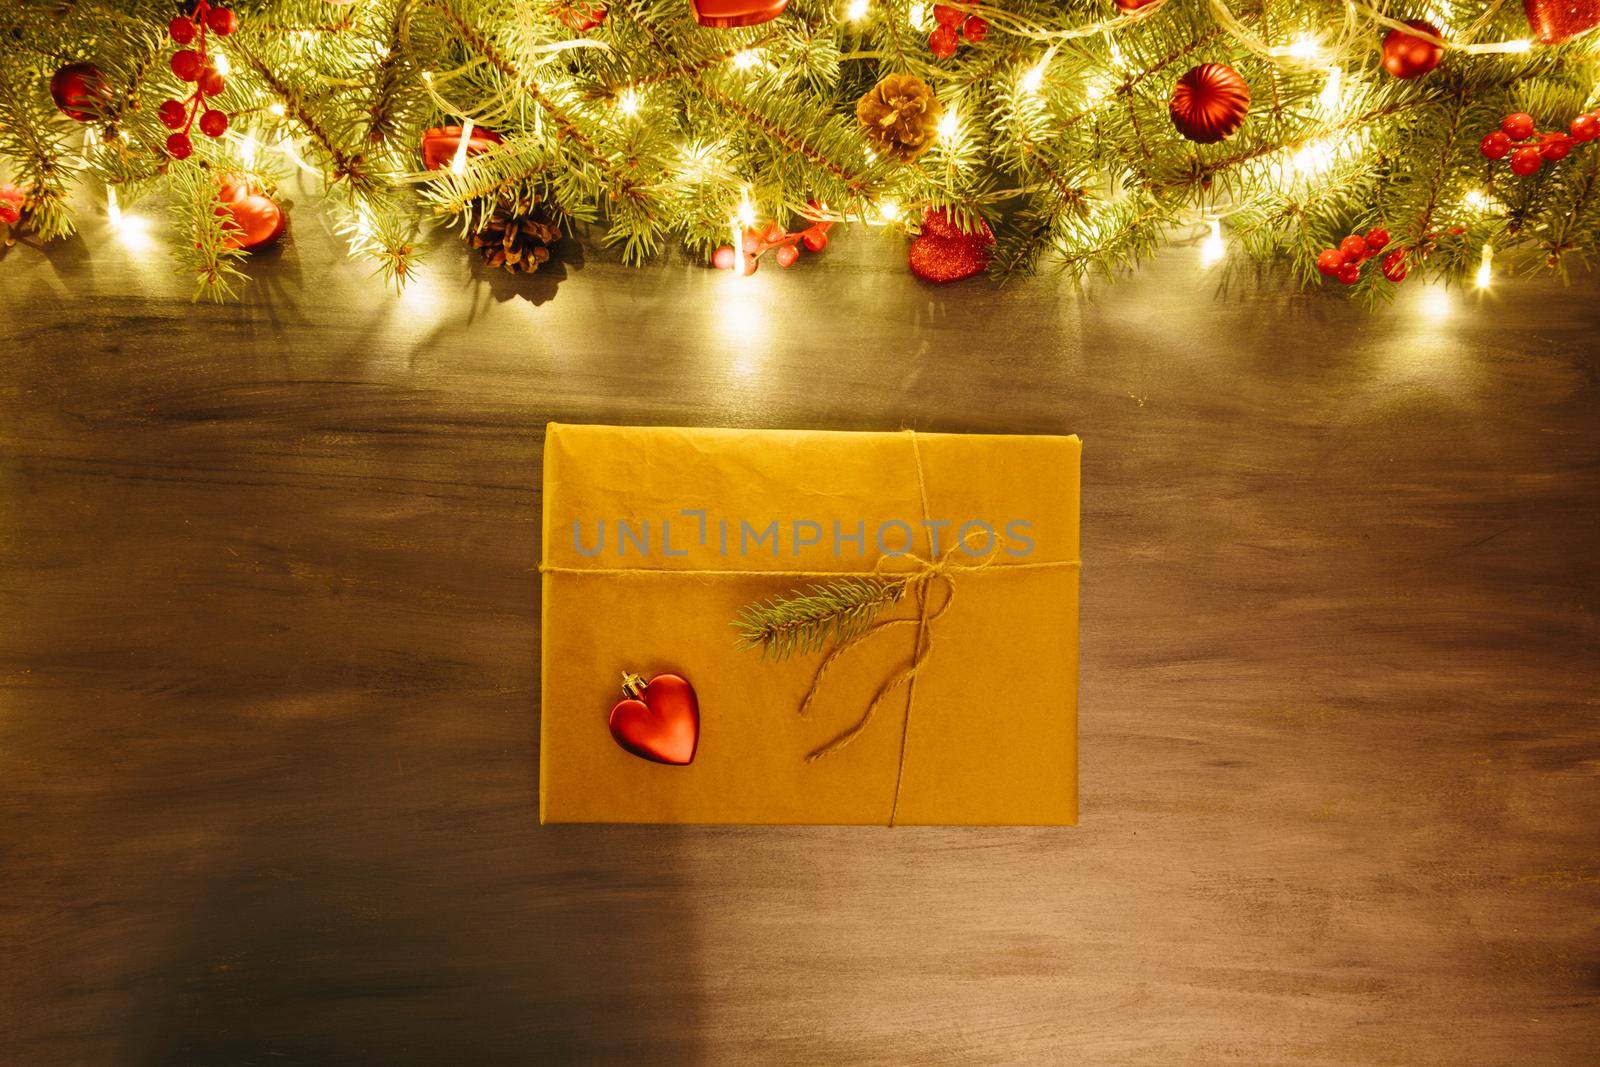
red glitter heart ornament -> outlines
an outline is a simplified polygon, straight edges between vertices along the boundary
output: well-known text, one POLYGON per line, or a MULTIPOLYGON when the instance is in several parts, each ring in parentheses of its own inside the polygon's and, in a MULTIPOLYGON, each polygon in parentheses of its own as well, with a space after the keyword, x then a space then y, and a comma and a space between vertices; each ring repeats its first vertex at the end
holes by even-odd
POLYGON ((616 742, 627 751, 646 760, 671 765, 686 765, 692 762, 698 745, 699 717, 697 697, 691 684, 680 676, 669 674, 656 675, 648 683, 639 675, 629 673, 623 675, 623 688, 628 697, 614 706, 609 717, 609 729, 616 742))
POLYGON ((1554 44, 1564 42, 1600 25, 1600 0, 1524 0, 1525 13, 1531 29, 1543 44, 1554 44))
POLYGON ((924 213, 920 234, 910 245, 908 255, 909 268, 920 278, 938 284, 959 280, 981 273, 987 269, 991 258, 994 239, 988 224, 980 221, 980 229, 973 232, 963 232, 945 211, 930 209, 924 213))

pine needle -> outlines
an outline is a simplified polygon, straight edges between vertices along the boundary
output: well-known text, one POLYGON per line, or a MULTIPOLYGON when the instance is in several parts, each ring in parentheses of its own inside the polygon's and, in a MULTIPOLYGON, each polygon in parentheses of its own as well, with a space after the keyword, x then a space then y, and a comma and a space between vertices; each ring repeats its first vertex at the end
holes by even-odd
POLYGON ((748 605, 732 623, 738 632, 740 650, 761 649, 763 656, 775 659, 818 651, 831 639, 846 640, 862 632, 903 596, 906 580, 874 577, 846 577, 824 583, 811 584, 805 591, 748 605))

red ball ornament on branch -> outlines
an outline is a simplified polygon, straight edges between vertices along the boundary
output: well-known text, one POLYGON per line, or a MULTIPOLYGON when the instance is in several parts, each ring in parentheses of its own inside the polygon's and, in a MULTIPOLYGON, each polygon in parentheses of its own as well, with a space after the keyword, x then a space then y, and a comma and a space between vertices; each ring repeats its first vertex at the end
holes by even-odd
POLYGON ((1562 43, 1600 25, 1600 0, 1524 0, 1525 13, 1530 27, 1542 44, 1562 43))
POLYGON ((1183 136, 1194 142, 1205 144, 1216 143, 1232 135, 1244 122, 1251 100, 1250 90, 1243 77, 1231 68, 1221 64, 1209 63, 1192 68, 1178 80, 1169 103, 1169 111, 1174 125, 1183 136))
MULTIPOLYGON (((1392 77, 1404 80, 1417 78, 1435 69, 1443 58, 1444 49, 1433 41, 1394 28, 1385 36, 1382 46, 1382 66, 1392 77)), ((1436 38, 1443 37, 1438 29, 1424 20, 1412 20, 1405 23, 1409 27, 1436 38)))
POLYGON ((912 242, 908 251, 908 261, 911 271, 926 281, 941 284, 970 277, 986 270, 991 259, 994 237, 987 223, 980 222, 980 228, 973 232, 963 232, 945 211, 929 209, 924 215, 919 236, 912 242))
POLYGON ((1124 13, 1131 14, 1142 10, 1150 6, 1159 2, 1159 0, 1115 0, 1116 6, 1124 13))
POLYGON ((788 0, 690 0, 690 5, 696 19, 700 25, 713 28, 735 28, 756 25, 772 20, 785 10, 788 0))
MULTIPOLYGON (((451 165, 460 149, 464 130, 463 126, 445 126, 426 130, 422 136, 421 149, 425 169, 437 170, 451 165)), ((467 139, 466 156, 470 157, 487 151, 496 145, 503 143, 503 137, 491 130, 475 127, 467 139)))
POLYGON ((229 217, 233 223, 225 243, 227 247, 248 250, 254 250, 272 242, 282 235, 286 228, 286 216, 279 205, 262 191, 247 183, 225 178, 219 182, 217 214, 229 217))
POLYGON ((51 78, 50 90, 53 101, 61 112, 77 122, 88 122, 98 117, 110 99, 111 93, 110 87, 100 69, 92 63, 73 63, 59 68, 51 78))

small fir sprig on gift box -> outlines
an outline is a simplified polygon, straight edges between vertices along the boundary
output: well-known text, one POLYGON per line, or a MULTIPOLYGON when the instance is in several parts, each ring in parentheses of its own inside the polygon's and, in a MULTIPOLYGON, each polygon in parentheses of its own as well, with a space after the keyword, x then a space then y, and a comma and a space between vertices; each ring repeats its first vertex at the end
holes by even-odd
POLYGON ((873 576, 852 576, 809 585, 805 590, 751 604, 733 620, 741 650, 760 650, 764 658, 778 659, 817 652, 832 640, 843 642, 863 632, 903 597, 910 579, 873 576))

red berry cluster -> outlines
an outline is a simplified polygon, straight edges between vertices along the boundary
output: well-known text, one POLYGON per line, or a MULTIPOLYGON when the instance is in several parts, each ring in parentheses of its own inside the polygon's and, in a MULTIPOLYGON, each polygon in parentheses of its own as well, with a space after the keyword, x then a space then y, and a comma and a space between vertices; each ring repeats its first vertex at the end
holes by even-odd
POLYGON ((989 30, 988 22, 976 14, 969 15, 961 9, 944 4, 936 4, 933 9, 936 25, 929 38, 930 51, 938 58, 949 58, 955 54, 962 40, 972 44, 977 44, 984 40, 989 30))
MULTIPOLYGON (((1374 228, 1365 235, 1352 234, 1345 237, 1336 248, 1327 248, 1320 253, 1316 261, 1317 270, 1324 276, 1337 278, 1342 284, 1352 285, 1360 280, 1362 269, 1366 261, 1382 252, 1390 243, 1390 234, 1383 228, 1374 228)), ((1381 269, 1384 276, 1392 282, 1398 283, 1406 277, 1409 267, 1407 252, 1403 249, 1394 249, 1382 258, 1381 269)))
POLYGON ((1498 129, 1486 135, 1480 142, 1480 152, 1488 160, 1500 160, 1510 154, 1510 169, 1519 176, 1529 176, 1538 172, 1544 162, 1555 162, 1565 158, 1572 152, 1576 144, 1600 139, 1600 109, 1576 116, 1571 122, 1567 131, 1536 131, 1535 119, 1527 113, 1514 113, 1505 117, 1498 129))
MULTIPOLYGON (((758 265, 759 258, 768 251, 773 251, 774 257, 780 267, 789 268, 799 257, 801 244, 812 253, 820 253, 827 245, 832 221, 816 220, 804 229, 789 233, 776 220, 763 227, 753 227, 745 229, 742 240, 743 274, 753 273, 758 265)), ((739 262, 738 254, 730 244, 715 249, 711 263, 718 269, 734 269, 739 262)), ((826 210, 814 201, 809 205, 818 212, 826 210)))
POLYGON ((171 71, 183 81, 195 83, 195 90, 185 100, 167 99, 158 108, 158 116, 163 125, 174 131, 166 140, 167 151, 175 159, 184 160, 194 152, 189 130, 197 124, 203 133, 214 138, 221 137, 228 127, 228 113, 207 105, 207 99, 220 95, 225 89, 224 77, 211 62, 206 46, 208 31, 220 37, 231 35, 237 27, 237 16, 229 9, 209 6, 208 0, 197 0, 192 16, 176 16, 169 22, 168 31, 172 41, 181 46, 194 45, 174 53, 170 62, 171 71))

